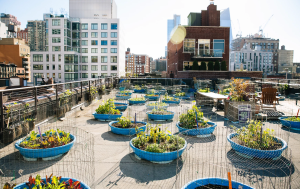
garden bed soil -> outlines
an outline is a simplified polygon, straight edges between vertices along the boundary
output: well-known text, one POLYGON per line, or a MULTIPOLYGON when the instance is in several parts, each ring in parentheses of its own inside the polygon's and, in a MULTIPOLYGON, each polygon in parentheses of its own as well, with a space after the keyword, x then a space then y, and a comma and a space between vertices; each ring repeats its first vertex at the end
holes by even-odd
MULTIPOLYGON (((194 189, 229 189, 229 187, 227 186, 217 185, 210 184, 203 186, 199 186, 194 189)), ((233 188, 231 189, 235 189, 237 188, 233 188)))
POLYGON ((150 112, 150 114, 157 115, 171 115, 174 113, 170 112, 150 112))
MULTIPOLYGON (((207 124, 203 126, 202 127, 200 123, 199 122, 198 127, 199 129, 206 128, 214 126, 213 125, 207 124)), ((197 124, 195 124, 192 129, 197 129, 197 124)), ((179 126, 186 129, 188 128, 183 127, 183 124, 180 123, 179 126)))
MULTIPOLYGON (((263 150, 277 150, 282 148, 282 144, 280 143, 276 143, 275 146, 271 146, 268 148, 263 150)), ((232 140, 232 141, 240 145, 250 148, 250 147, 247 146, 240 141, 237 137, 234 137, 230 139, 232 140)), ((258 148, 257 150, 259 150, 258 148)))
POLYGON ((131 123, 130 127, 125 127, 127 128, 121 127, 123 126, 119 123, 113 123, 112 126, 119 128, 124 128, 125 129, 132 128, 141 127, 145 125, 146 124, 140 123, 138 123, 134 124, 136 123, 131 123))
POLYGON ((125 104, 115 104, 115 106, 125 106, 125 104))

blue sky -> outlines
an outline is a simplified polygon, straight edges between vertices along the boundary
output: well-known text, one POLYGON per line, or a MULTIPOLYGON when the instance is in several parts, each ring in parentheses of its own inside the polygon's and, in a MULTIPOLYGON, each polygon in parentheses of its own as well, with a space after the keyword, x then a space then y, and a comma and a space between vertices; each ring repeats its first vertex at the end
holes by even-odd
MULTIPOLYGON (((116 0, 118 8, 118 16, 121 20, 121 27, 123 31, 125 40, 125 47, 130 47, 132 52, 136 53, 145 54, 157 58, 164 55, 164 47, 166 46, 167 28, 167 20, 172 18, 174 13, 181 15, 181 21, 182 25, 187 24, 187 17, 190 12, 199 12, 206 9, 209 4, 208 0, 139 0, 116 0)), ((271 38, 280 39, 280 46, 285 45, 287 50, 294 50, 294 62, 300 62, 300 45, 300 40, 299 33, 300 27, 298 19, 300 18, 300 0, 214 0, 219 10, 230 8, 233 33, 234 38, 241 30, 243 36, 258 32, 260 26, 264 26, 272 15, 273 16, 265 27, 264 32, 266 36, 271 38)), ((25 4, 23 0, 19 0, 9 1, 1 0, 0 12, 9 13, 15 15, 22 24, 22 28, 26 27, 27 20, 41 20, 44 13, 49 13, 51 7, 54 13, 60 13, 61 8, 65 9, 68 13, 68 0, 53 0, 49 1, 43 0, 27 0, 25 4)))

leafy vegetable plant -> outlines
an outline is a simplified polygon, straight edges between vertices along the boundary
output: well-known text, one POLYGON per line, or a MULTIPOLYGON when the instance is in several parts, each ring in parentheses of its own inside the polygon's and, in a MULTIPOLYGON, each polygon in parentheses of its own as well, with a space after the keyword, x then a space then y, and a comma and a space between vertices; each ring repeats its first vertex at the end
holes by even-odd
POLYGON ((180 97, 186 96, 185 92, 179 92, 174 95, 180 97))
POLYGON ((122 116, 121 118, 117 118, 117 120, 121 125, 123 128, 129 128, 131 124, 131 120, 129 118, 122 116))
POLYGON ((136 98, 131 98, 128 100, 133 101, 143 101, 147 100, 143 97, 134 97, 136 98))
POLYGON ((99 107, 95 110, 97 114, 110 114, 119 115, 120 113, 120 111, 116 109, 115 110, 114 100, 112 99, 108 99, 103 105, 99 105, 99 107))
POLYGON ((300 117, 290 117, 288 118, 283 119, 285 120, 295 122, 300 122, 300 117))
POLYGON ((171 97, 166 94, 164 97, 164 100, 167 101, 177 101, 180 99, 173 97, 171 97))
POLYGON ((200 128, 204 128, 210 126, 207 123, 207 121, 204 121, 203 111, 202 113, 197 106, 193 105, 192 109, 188 110, 187 113, 183 113, 179 116, 180 126, 187 129, 193 129, 196 125, 197 127, 196 114, 197 112, 198 126, 200 128))

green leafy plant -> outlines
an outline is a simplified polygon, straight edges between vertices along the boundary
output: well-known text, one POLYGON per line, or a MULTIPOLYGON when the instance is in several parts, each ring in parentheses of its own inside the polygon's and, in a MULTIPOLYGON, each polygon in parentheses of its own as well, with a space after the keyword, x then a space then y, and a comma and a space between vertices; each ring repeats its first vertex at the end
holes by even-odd
POLYGON ((199 68, 201 70, 207 70, 207 66, 205 62, 201 62, 201 64, 199 68))
POLYGON ((168 115, 173 113, 171 112, 170 112, 163 108, 159 107, 152 109, 151 114, 162 115, 168 115))
POLYGON ((164 97, 164 100, 167 101, 177 101, 180 99, 173 97, 171 97, 166 94, 164 97))
POLYGON ((188 110, 187 113, 183 113, 179 115, 180 126, 187 129, 192 129, 197 126, 196 115, 197 112, 198 126, 200 128, 204 128, 210 126, 206 123, 208 122, 204 120, 203 112, 201 112, 199 108, 197 106, 193 105, 192 109, 188 110))
POLYGON ((150 103, 146 106, 154 106, 158 107, 167 106, 167 104, 162 102, 152 102, 154 103, 150 103))
POLYGON ((193 61, 192 70, 198 70, 198 61, 196 60, 193 61))
POLYGON ((134 97, 136 98, 131 98, 128 100, 133 101, 145 101, 147 100, 143 97, 134 97))
POLYGON ((185 140, 177 135, 172 135, 170 131, 166 130, 166 131, 161 130, 158 126, 154 127, 147 128, 147 133, 150 129, 150 135, 146 135, 146 132, 140 131, 138 133, 136 138, 132 140, 132 142, 135 147, 145 151, 157 153, 163 153, 175 151, 180 149, 184 147, 185 143, 185 140))
POLYGON ((235 127, 233 127, 233 128, 237 134, 237 136, 231 139, 239 144, 253 149, 264 150, 272 150, 277 149, 281 147, 281 144, 276 140, 275 139, 274 132, 273 128, 271 131, 269 128, 265 130, 263 130, 262 126, 263 126, 262 122, 252 120, 247 123, 249 123, 248 127, 243 127, 239 129, 235 127), (236 137, 236 141, 234 140, 236 137))
POLYGON ((214 70, 216 71, 220 71, 220 62, 216 61, 214 63, 214 70))
POLYGON ((123 90, 125 91, 120 91, 120 94, 130 94, 130 91, 128 90, 123 90))
POLYGON ((120 113, 120 111, 116 109, 115 108, 114 101, 113 99, 109 99, 105 102, 103 101, 104 104, 103 105, 99 105, 99 107, 95 110, 97 114, 108 114, 119 115, 120 113))
POLYGON ((207 88, 203 89, 199 89, 199 92, 208 93, 210 90, 210 88, 207 88))
POLYGON ((300 117, 294 117, 296 116, 292 117, 286 118, 283 120, 295 122, 300 122, 300 117))
POLYGON ((214 67, 214 65, 212 61, 209 61, 207 65, 208 69, 208 70, 212 71, 214 67))
POLYGON ((63 104, 67 104, 69 101, 70 96, 75 93, 73 92, 68 89, 69 90, 67 90, 64 92, 62 98, 61 96, 61 101, 63 104))
POLYGON ((234 101, 244 101, 244 99, 247 95, 246 89, 249 83, 248 81, 244 81, 243 79, 233 79, 232 77, 232 81, 233 82, 229 83, 230 87, 230 91, 231 95, 230 94, 230 99, 234 101))
POLYGON ((182 97, 183 97, 187 94, 184 92, 179 92, 175 94, 175 96, 182 97))
POLYGON ((122 118, 117 118, 117 120, 121 125, 123 128, 129 128, 131 124, 131 120, 128 118, 124 116, 120 117, 122 118))
POLYGON ((222 61, 221 64, 221 70, 223 71, 227 71, 227 65, 225 61, 222 61))
POLYGON ((98 94, 97 88, 94 86, 90 86, 90 92, 91 96, 95 96, 96 94, 97 92, 98 94))
POLYGON ((146 94, 147 97, 151 97, 156 96, 156 97, 160 95, 152 94, 146 94))

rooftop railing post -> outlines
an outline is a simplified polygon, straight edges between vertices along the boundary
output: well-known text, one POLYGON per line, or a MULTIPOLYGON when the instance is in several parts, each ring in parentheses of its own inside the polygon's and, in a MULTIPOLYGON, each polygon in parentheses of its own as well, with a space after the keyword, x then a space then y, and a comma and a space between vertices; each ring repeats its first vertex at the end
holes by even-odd
POLYGON ((37 112, 37 89, 38 88, 34 87, 34 91, 35 101, 35 115, 37 116, 38 115, 37 112))
POLYGON ((56 94, 56 115, 58 118, 59 101, 58 96, 58 84, 56 84, 55 86, 56 90, 55 88, 56 94))
POLYGON ((81 97, 82 99, 83 87, 83 82, 81 80, 81 97))
POLYGON ((0 98, 1 110, 0 111, 1 115, 1 119, 0 126, 1 124, 0 131, 1 132, 3 132, 4 128, 4 118, 3 103, 3 92, 0 92, 0 98))
POLYGON ((88 84, 89 86, 89 94, 90 92, 90 79, 88 84))

